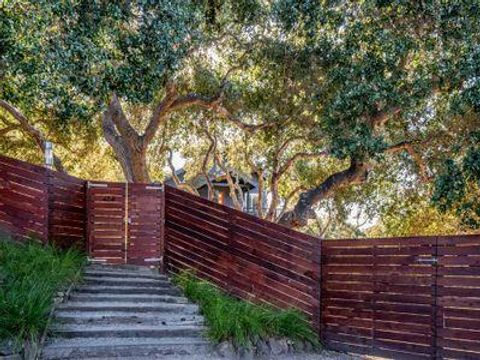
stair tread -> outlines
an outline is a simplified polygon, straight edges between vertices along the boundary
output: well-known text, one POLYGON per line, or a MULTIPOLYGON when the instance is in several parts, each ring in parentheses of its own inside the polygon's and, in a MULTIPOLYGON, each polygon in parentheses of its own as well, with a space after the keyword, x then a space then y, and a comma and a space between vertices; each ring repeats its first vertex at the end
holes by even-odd
POLYGON ((99 319, 111 317, 114 318, 124 318, 155 319, 160 320, 164 319, 168 320, 177 319, 181 322, 181 319, 203 319, 203 316, 196 314, 174 314, 154 312, 142 312, 134 313, 136 312, 114 311, 104 311, 100 312, 96 311, 76 311, 60 310, 55 312, 55 316, 58 318, 66 317, 75 318, 82 319, 80 318, 91 319, 99 319))
POLYGON ((96 307, 100 309, 113 307, 120 307, 143 308, 170 307, 175 308, 198 307, 196 304, 186 303, 172 303, 162 302, 158 303, 131 301, 117 301, 105 302, 90 302, 86 303, 79 301, 70 301, 66 303, 60 304, 58 306, 59 309, 65 309, 71 307, 86 307, 90 308, 92 307, 96 307))
POLYGON ((131 286, 121 286, 91 285, 82 285, 84 286, 79 286, 76 290, 77 293, 100 292, 107 294, 111 291, 112 292, 121 291, 121 293, 125 293, 131 291, 132 293, 137 292, 146 292, 152 294, 156 294, 164 292, 174 292, 179 293, 180 291, 176 288, 170 285, 164 286, 153 287, 131 286))
POLYGON ((62 325, 57 325, 52 328, 56 331, 83 331, 87 332, 90 331, 105 331, 114 330, 118 331, 139 330, 166 330, 189 329, 198 329, 202 330, 205 327, 197 325, 183 325, 179 324, 171 325, 153 325, 131 324, 119 324, 97 325, 93 325, 87 324, 83 325, 73 324, 75 325, 67 324, 62 325))
POLYGON ((107 297, 112 299, 125 298, 140 298, 151 299, 149 298, 156 299, 178 299, 185 300, 188 298, 181 296, 165 295, 155 294, 157 293, 149 294, 101 294, 103 293, 97 294, 91 294, 79 293, 75 292, 70 296, 74 296, 80 298, 92 298, 107 297))
POLYGON ((115 276, 119 275, 132 276, 136 276, 141 277, 150 276, 163 278, 167 278, 167 275, 152 271, 135 271, 123 270, 107 269, 109 268, 104 269, 100 268, 101 269, 93 268, 87 268, 84 272, 85 275, 90 275, 90 274, 106 276, 111 275, 115 276))
POLYGON ((190 303, 170 281, 168 277, 148 268, 130 266, 114 267, 94 265, 87 267, 84 273, 84 282, 77 287, 67 302, 57 305, 54 315, 56 320, 51 327, 54 335, 45 342, 42 359, 98 359, 115 358, 119 359, 180 357, 199 356, 210 352, 209 342, 202 336, 205 330, 205 320, 199 313, 198 305, 190 303))
POLYGON ((184 297, 165 294, 111 294, 95 293, 91 294, 79 293, 73 293, 71 297, 72 301, 83 301, 88 300, 103 299, 107 299, 101 301, 106 301, 113 300, 117 301, 120 299, 129 300, 133 300, 137 301, 143 299, 148 301, 155 300, 169 302, 187 303, 188 299, 184 297))
POLYGON ((90 338, 86 337, 84 338, 72 338, 68 339, 62 338, 52 338, 46 343, 46 347, 50 348, 81 347, 101 347, 147 345, 155 346, 168 345, 180 345, 203 344, 208 344, 208 341, 201 337, 172 337, 168 338, 150 337, 116 338, 108 337, 94 337, 90 338))
POLYGON ((166 278, 153 278, 131 277, 122 277, 124 278, 118 277, 102 276, 96 277, 98 276, 92 276, 88 275, 83 277, 84 281, 89 282, 87 281, 96 282, 110 282, 117 283, 115 282, 134 283, 150 283, 154 284, 161 283, 169 283, 169 280, 166 278))

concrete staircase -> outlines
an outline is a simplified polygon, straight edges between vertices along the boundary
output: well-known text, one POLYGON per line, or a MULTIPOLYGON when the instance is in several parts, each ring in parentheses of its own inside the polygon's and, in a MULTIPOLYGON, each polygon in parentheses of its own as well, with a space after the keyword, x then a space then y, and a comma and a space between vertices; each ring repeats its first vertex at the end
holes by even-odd
POLYGON ((158 274, 147 268, 128 266, 113 266, 91 265, 85 270, 84 283, 73 292, 67 302, 60 304, 55 311, 55 322, 52 326, 53 336, 47 340, 41 355, 41 359, 104 359, 108 358, 143 359, 161 358, 166 359, 190 358, 190 355, 200 356, 209 352, 208 342, 202 337, 203 327, 203 320, 196 305, 190 304, 170 282, 166 276, 158 274))

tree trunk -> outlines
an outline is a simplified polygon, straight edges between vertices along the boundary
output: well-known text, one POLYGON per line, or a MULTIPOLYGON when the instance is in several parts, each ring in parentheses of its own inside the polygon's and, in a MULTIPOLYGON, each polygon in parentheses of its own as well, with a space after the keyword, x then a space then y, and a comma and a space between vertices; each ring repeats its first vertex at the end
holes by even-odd
POLYGON ((322 200, 330 196, 340 189, 344 187, 362 183, 366 180, 368 173, 369 166, 368 163, 352 160, 350 166, 345 170, 335 173, 330 176, 318 186, 312 189, 306 191, 301 194, 299 199, 293 210, 287 212, 279 219, 278 223, 290 227, 300 227, 306 225, 314 206, 316 205, 322 200))
POLYGON ((145 140, 144 136, 140 136, 130 124, 126 118, 118 98, 114 95, 106 111, 104 112, 102 120, 102 126, 105 138, 112 148, 123 170, 126 182, 137 182, 146 183, 150 182, 146 157, 148 144, 145 140))
POLYGON ((129 146, 126 142, 123 143, 121 149, 118 149, 118 146, 114 146, 109 142, 113 149, 114 149, 115 155, 121 166, 125 176, 125 180, 128 182, 143 183, 149 183, 150 179, 148 171, 147 158, 145 149, 138 149, 134 147, 129 146))

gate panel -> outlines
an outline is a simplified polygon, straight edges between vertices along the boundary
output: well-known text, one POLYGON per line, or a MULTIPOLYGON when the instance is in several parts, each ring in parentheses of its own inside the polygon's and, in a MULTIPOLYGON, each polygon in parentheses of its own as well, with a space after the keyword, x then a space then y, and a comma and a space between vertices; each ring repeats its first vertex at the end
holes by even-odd
POLYGON ((163 207, 163 194, 162 187, 158 185, 129 184, 128 193, 128 246, 127 255, 128 263, 139 265, 159 265, 161 258, 161 248, 163 221, 162 211, 163 207))
POLYGON ((437 338, 437 359, 480 359, 480 235, 463 236, 438 237, 437 302, 438 307, 436 328, 437 338))
POLYGON ((343 350, 397 359, 430 359, 435 357, 435 337, 432 331, 435 321, 435 266, 436 237, 426 237, 424 238, 402 238, 326 240, 322 244, 322 336, 326 344, 335 350, 343 350))
POLYGON ((125 184, 115 183, 103 183, 89 182, 87 191, 88 232, 89 256, 95 260, 104 261, 110 263, 126 263, 125 244, 125 184))

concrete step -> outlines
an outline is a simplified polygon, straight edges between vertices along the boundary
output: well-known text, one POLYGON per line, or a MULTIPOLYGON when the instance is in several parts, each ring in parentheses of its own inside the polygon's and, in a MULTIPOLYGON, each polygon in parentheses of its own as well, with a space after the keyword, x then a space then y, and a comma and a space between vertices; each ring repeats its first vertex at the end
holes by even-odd
POLYGON ((155 358, 162 358, 167 355, 190 355, 207 354, 210 349, 208 342, 200 337, 190 338, 185 337, 179 338, 97 338, 55 339, 47 343, 42 353, 42 359, 54 360, 67 359, 99 359, 129 357, 138 358, 142 357, 155 358))
POLYGON ((99 277, 128 278, 136 278, 147 279, 168 280, 167 276, 163 274, 147 273, 136 273, 120 271, 88 269, 84 271, 84 275, 90 277, 99 277))
POLYGON ((136 273, 158 273, 158 269, 154 267, 142 266, 138 265, 126 264, 118 264, 112 265, 114 264, 96 263, 92 263, 85 268, 85 270, 102 270, 119 272, 136 273))
POLYGON ((154 287, 154 288, 147 287, 127 286, 118 286, 96 285, 81 285, 76 290, 77 293, 85 293, 114 294, 146 294, 169 295, 177 295, 181 294, 179 289, 170 285, 154 287))
POLYGON ((181 303, 183 304, 188 303, 188 299, 184 297, 178 296, 152 294, 108 294, 96 293, 92 294, 78 293, 74 293, 70 296, 70 300, 78 302, 102 302, 119 301, 150 302, 177 303, 181 303))
POLYGON ((88 338, 101 337, 120 338, 161 337, 186 337, 201 336, 205 327, 192 325, 158 325, 154 326, 150 325, 126 324, 121 325, 117 324, 101 325, 93 325, 65 324, 63 325, 58 325, 52 329, 57 337, 70 338, 88 338))
POLYGON ((84 283, 94 285, 126 286, 147 287, 163 287, 172 286, 168 280, 163 280, 143 278, 128 278, 106 277, 97 277, 85 276, 83 279, 84 283))
POLYGON ((57 309, 64 310, 91 311, 109 311, 144 312, 167 312, 179 314, 179 313, 186 314, 196 314, 199 310, 197 305, 191 304, 160 303, 138 302, 123 302, 119 301, 103 302, 83 302, 70 301, 58 305, 57 309))
POLYGON ((203 325, 204 321, 203 317, 201 315, 193 314, 180 314, 158 313, 151 313, 147 312, 143 313, 137 313, 118 311, 107 312, 85 311, 55 311, 55 319, 56 323, 65 324, 100 324, 133 324, 156 325, 176 325, 180 324, 199 325, 203 325))

